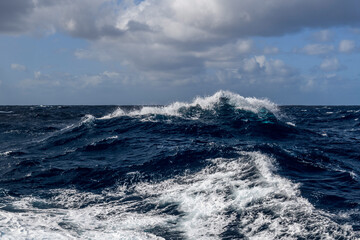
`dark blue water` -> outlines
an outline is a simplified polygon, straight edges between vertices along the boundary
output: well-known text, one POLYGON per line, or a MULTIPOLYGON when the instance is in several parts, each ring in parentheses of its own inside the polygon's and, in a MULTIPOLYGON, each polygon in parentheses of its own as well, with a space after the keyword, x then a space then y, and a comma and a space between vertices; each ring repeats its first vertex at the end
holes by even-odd
POLYGON ((219 92, 212 96, 196 99, 191 103, 176 103, 166 106, 0 106, 0 239, 359 239, 360 232, 360 106, 277 106, 269 101, 242 97, 228 92, 219 92))

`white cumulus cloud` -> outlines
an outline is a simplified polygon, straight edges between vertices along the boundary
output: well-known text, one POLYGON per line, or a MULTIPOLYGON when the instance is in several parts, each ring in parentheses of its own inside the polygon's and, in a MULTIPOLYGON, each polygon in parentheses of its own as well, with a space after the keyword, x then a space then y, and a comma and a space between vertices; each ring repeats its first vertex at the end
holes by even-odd
POLYGON ((263 54, 259 56, 255 56, 250 58, 245 58, 241 63, 238 72, 242 77, 242 79, 247 79, 251 82, 279 82, 277 83, 285 82, 289 82, 293 80, 296 75, 296 70, 289 66, 285 64, 282 60, 276 59, 272 59, 268 60, 263 54))
POLYGON ((348 53, 352 52, 355 48, 355 42, 351 40, 342 40, 341 42, 340 40, 339 47, 339 51, 344 53, 348 53))
POLYGON ((275 54, 279 53, 280 49, 279 51, 279 48, 275 47, 272 47, 266 46, 263 51, 265 55, 266 54, 275 54))
POLYGON ((12 70, 21 71, 26 71, 27 68, 23 65, 14 63, 12 65, 11 63, 11 68, 12 70))
POLYGON ((335 49, 333 45, 321 44, 309 44, 305 46, 301 49, 301 53, 302 52, 308 55, 320 55, 327 54, 331 52, 335 49))
POLYGON ((330 41, 333 37, 333 32, 329 30, 320 30, 322 31, 318 31, 314 33, 313 34, 312 36, 314 40, 321 42, 326 42, 330 41))
POLYGON ((327 72, 332 71, 336 71, 340 69, 340 64, 338 59, 336 58, 327 58, 325 59, 324 59, 320 66, 320 69, 327 72))

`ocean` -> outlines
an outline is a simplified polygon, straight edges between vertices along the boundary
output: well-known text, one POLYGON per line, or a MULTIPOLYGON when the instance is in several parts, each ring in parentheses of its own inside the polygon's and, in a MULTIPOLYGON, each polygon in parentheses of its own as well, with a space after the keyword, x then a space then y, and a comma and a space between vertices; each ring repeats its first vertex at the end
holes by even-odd
POLYGON ((0 106, 0 239, 278 239, 360 239, 360 106, 279 106, 268 100, 244 97, 227 91, 220 91, 211 96, 199 97, 188 103, 176 102, 166 106, 0 106))

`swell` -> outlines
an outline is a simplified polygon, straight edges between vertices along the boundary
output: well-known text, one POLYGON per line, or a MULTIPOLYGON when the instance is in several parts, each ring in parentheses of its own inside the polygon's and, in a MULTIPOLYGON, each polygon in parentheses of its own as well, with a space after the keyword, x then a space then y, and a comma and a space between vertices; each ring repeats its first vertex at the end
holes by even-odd
MULTIPOLYGON (((176 103, 165 106, 107 107, 34 108, 33 113, 22 116, 19 125, 11 118, 7 124, 15 129, 26 129, 25 116, 37 116, 37 121, 29 123, 32 132, 13 134, 14 138, 0 150, 0 195, 1 227, 0 232, 12 237, 16 228, 22 229, 18 233, 19 238, 33 238, 38 233, 45 238, 94 239, 104 236, 116 239, 125 239, 129 237, 156 239, 232 238, 317 239, 323 238, 354 239, 359 236, 359 169, 354 160, 358 160, 358 108, 337 108, 279 107, 269 101, 242 97, 233 93, 221 91, 212 96, 196 99, 189 103, 176 103), (40 219, 36 224, 31 222, 33 215, 40 219)), ((15 115, 20 109, 13 109, 15 115)))
POLYGON ((139 171, 144 166, 160 176, 170 177, 186 170, 196 169, 200 162, 206 158, 221 157, 227 157, 233 153, 232 147, 255 146, 259 143, 270 142, 287 142, 299 137, 304 133, 301 129, 282 121, 278 107, 269 101, 243 97, 226 91, 220 91, 212 96, 203 98, 197 98, 191 103, 176 103, 162 107, 132 107, 119 108, 110 114, 96 117, 90 114, 86 114, 77 122, 49 134, 44 138, 30 143, 21 151, 8 151, 4 154, 10 166, 3 171, 2 181, 8 183, 31 185, 34 189, 55 186, 71 186, 81 189, 96 189, 114 184, 114 181, 121 181, 121 177, 113 177, 114 171, 122 172, 127 171, 139 171), (165 172, 159 171, 155 166, 169 170, 165 172), (16 156, 16 152, 27 153, 16 156), (109 177, 116 180, 108 181, 109 177), (76 179, 86 179, 80 182, 76 179))

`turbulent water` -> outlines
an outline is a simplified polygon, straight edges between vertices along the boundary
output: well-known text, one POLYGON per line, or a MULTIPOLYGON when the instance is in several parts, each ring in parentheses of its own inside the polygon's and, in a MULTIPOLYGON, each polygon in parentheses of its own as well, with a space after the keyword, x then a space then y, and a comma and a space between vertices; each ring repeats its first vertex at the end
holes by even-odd
POLYGON ((242 97, 233 93, 221 91, 209 97, 199 98, 190 103, 176 103, 164 106, 0 106, 0 239, 360 239, 360 106, 278 106, 270 101, 242 97))

